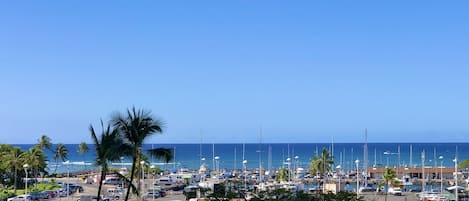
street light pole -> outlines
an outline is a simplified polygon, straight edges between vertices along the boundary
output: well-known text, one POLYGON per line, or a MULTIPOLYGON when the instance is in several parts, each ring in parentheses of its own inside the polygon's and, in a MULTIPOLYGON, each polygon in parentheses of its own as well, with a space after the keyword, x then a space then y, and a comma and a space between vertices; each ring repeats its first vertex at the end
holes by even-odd
POLYGON ((295 162, 294 173, 293 171, 294 175, 295 180, 297 177, 298 162, 299 156, 295 156, 294 159, 295 157, 295 162))
POLYGON ((458 201, 458 171, 457 166, 458 164, 457 159, 456 157, 453 161, 455 164, 455 201, 458 201))
POLYGON ((287 160, 288 170, 288 181, 291 181, 291 159, 289 158, 285 159, 287 160))
POLYGON ((70 180, 69 177, 70 179, 70 174, 69 167, 70 161, 68 160, 63 163, 67 166, 67 188, 66 193, 67 197, 67 201, 69 201, 70 188, 69 187, 70 180))
POLYGON ((356 178, 357 180, 356 185, 357 199, 359 196, 359 175, 358 177, 359 171, 359 162, 361 162, 357 159, 355 162, 356 166, 356 178))
POLYGON ((247 190, 247 160, 243 160, 244 176, 244 189, 246 193, 247 190))
MULTIPOLYGON (((124 166, 123 161, 124 157, 121 156, 120 158, 121 162, 121 172, 124 173, 124 166)), ((122 180, 122 184, 121 188, 124 189, 125 188, 124 185, 124 179, 122 180)))
MULTIPOLYGON (((202 158, 201 159, 201 165, 202 163, 201 168, 203 165, 205 169, 206 164, 205 166, 205 162, 206 158, 204 157, 202 158)), ((202 181, 205 181, 207 175, 206 168, 203 176, 202 174, 202 181)))
POLYGON ((140 195, 143 196, 143 192, 144 180, 144 167, 145 161, 141 160, 143 161, 140 161, 142 174, 141 179, 142 182, 140 183, 142 183, 140 187, 140 195))
POLYGON ((335 168, 339 171, 337 172, 338 178, 338 190, 340 193, 341 189, 341 165, 339 165, 335 168))
POLYGON ((440 194, 443 194, 443 176, 442 178, 443 174, 442 171, 443 165, 442 167, 443 160, 443 156, 439 156, 440 162, 440 194))
MULTIPOLYGON (((153 189, 152 187, 153 191, 152 201, 153 200, 154 201, 155 199, 155 189, 154 185, 153 186, 152 184, 153 189)), ((155 177, 153 172, 153 178, 152 183, 154 184, 155 183, 155 177)), ((150 166, 151 170, 154 170, 155 167, 156 166, 152 165, 150 166)))
POLYGON ((218 182, 219 180, 219 175, 220 177, 219 172, 219 161, 220 157, 219 156, 215 156, 215 159, 214 157, 216 164, 216 168, 215 172, 216 170, 216 176, 218 182))
POLYGON ((27 194, 28 190, 28 169, 29 165, 27 163, 23 165, 24 170, 26 175, 25 184, 25 194, 27 194))

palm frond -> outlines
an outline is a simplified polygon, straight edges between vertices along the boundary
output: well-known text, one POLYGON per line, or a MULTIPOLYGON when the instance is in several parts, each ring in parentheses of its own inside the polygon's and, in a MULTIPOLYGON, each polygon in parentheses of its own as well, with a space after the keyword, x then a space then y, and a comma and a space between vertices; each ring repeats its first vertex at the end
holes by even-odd
POLYGON ((166 163, 167 163, 173 159, 173 154, 172 149, 166 148, 154 148, 156 149, 152 149, 148 150, 148 153, 152 156, 153 156, 158 159, 162 160, 166 163))
POLYGON ((137 193, 138 196, 139 191, 138 193, 137 188, 133 183, 130 182, 129 178, 127 178, 124 174, 123 176, 120 172, 116 171, 113 173, 116 174, 118 178, 124 180, 124 182, 126 185, 130 185, 131 188, 133 193, 137 193))

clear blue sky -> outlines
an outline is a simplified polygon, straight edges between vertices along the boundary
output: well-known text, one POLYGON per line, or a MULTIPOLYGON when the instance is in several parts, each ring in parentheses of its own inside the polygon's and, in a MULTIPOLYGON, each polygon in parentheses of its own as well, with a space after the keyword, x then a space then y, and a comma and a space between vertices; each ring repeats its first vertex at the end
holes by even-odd
POLYGON ((261 124, 264 142, 330 142, 333 135, 336 142, 362 142, 365 127, 369 129, 369 142, 467 142, 469 134, 469 5, 466 1, 426 1, 72 1, 4 1, 0 3, 0 143, 35 143, 41 134, 46 134, 56 142, 71 143, 90 142, 88 127, 90 123, 97 125, 100 118, 108 120, 113 111, 122 111, 133 105, 150 109, 166 122, 165 134, 150 139, 150 143, 199 142, 202 129, 204 142, 257 142, 261 124))

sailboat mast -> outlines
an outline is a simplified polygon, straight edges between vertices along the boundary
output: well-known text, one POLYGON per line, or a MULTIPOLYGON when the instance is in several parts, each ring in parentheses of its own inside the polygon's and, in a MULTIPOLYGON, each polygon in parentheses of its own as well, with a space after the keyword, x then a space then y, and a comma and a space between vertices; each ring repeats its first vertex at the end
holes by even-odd
POLYGON ((331 152, 331 156, 334 161, 334 136, 332 136, 332 142, 331 147, 332 145, 331 152))
POLYGON ((341 168, 344 170, 346 170, 346 165, 345 167, 346 161, 345 163, 346 159, 346 150, 347 149, 343 148, 343 157, 342 162, 343 164, 341 168))
POLYGON ((173 169, 176 170, 176 147, 173 147, 173 153, 174 151, 173 156, 174 158, 173 169))
POLYGON ((410 146, 410 151, 409 166, 412 167, 413 167, 412 154, 413 150, 412 152, 412 143, 410 146))
POLYGON ((261 155, 262 151, 262 126, 260 127, 259 138, 259 182, 262 182, 262 153, 261 155))
POLYGON ((400 159, 400 145, 398 145, 398 160, 396 172, 397 177, 399 178, 399 174, 400 162, 401 162, 400 159))
POLYGON ((215 164, 215 147, 213 141, 212 144, 212 167, 214 171, 216 169, 215 164))
POLYGON ((237 168, 236 162, 238 162, 236 160, 236 155, 237 155, 236 151, 237 153, 236 146, 235 144, 234 153, 234 172, 237 168))
POLYGON ((199 153, 199 168, 202 164, 202 156, 203 158, 202 153, 202 148, 203 140, 202 129, 200 129, 200 138, 199 153))
POLYGON ((367 181, 368 173, 367 175, 368 159, 368 153, 367 136, 367 128, 365 128, 365 138, 364 151, 364 155, 363 157, 364 161, 363 165, 364 163, 364 171, 365 181, 364 183, 366 187, 367 185, 367 181))
POLYGON ((268 157, 268 170, 270 174, 272 163, 272 148, 270 144, 269 143, 269 148, 268 152, 269 150, 268 157))

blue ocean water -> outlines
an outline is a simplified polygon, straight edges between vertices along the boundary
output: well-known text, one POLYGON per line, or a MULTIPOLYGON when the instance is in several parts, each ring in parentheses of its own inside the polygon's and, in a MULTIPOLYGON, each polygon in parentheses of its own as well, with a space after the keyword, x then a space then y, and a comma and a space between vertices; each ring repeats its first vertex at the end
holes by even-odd
MULTIPOLYGON (((263 168, 268 168, 277 169, 285 166, 288 158, 290 158, 291 162, 299 167, 307 168, 311 159, 312 159, 317 151, 321 152, 323 148, 328 149, 333 154, 333 158, 336 165, 341 164, 342 169, 354 169, 355 165, 354 161, 358 159, 362 168, 364 165, 364 143, 298 143, 286 144, 282 143, 265 144, 252 144, 160 144, 156 145, 148 144, 143 145, 144 150, 161 147, 172 148, 175 154, 175 159, 168 163, 154 159, 150 159, 153 164, 158 166, 163 169, 177 169, 181 168, 198 169, 203 162, 211 169, 215 164, 214 156, 218 156, 220 168, 225 169, 242 169, 243 154, 246 161, 247 159, 247 168, 252 169, 259 167, 260 160, 263 168)), ((453 160, 457 155, 458 161, 469 159, 469 143, 368 143, 368 166, 378 165, 379 166, 397 166, 399 160, 401 166, 422 166, 422 152, 425 151, 425 166, 439 166, 441 162, 445 166, 454 166, 453 160), (412 145, 412 161, 411 159, 410 148, 412 145), (442 156, 442 161, 438 158, 442 156)), ((95 156, 93 151, 95 147, 90 143, 90 152, 80 155, 77 150, 79 144, 67 144, 68 154, 68 160, 72 163, 68 167, 70 171, 96 168, 93 163, 95 156)), ((52 152, 46 151, 48 159, 48 171, 53 172, 56 165, 52 152)), ((123 161, 117 161, 112 163, 114 167, 130 166, 130 157, 124 157, 123 161)), ((60 161, 58 161, 57 172, 66 172, 68 168, 60 161)), ((28 149, 34 145, 31 144, 14 145, 24 149, 28 149)))

